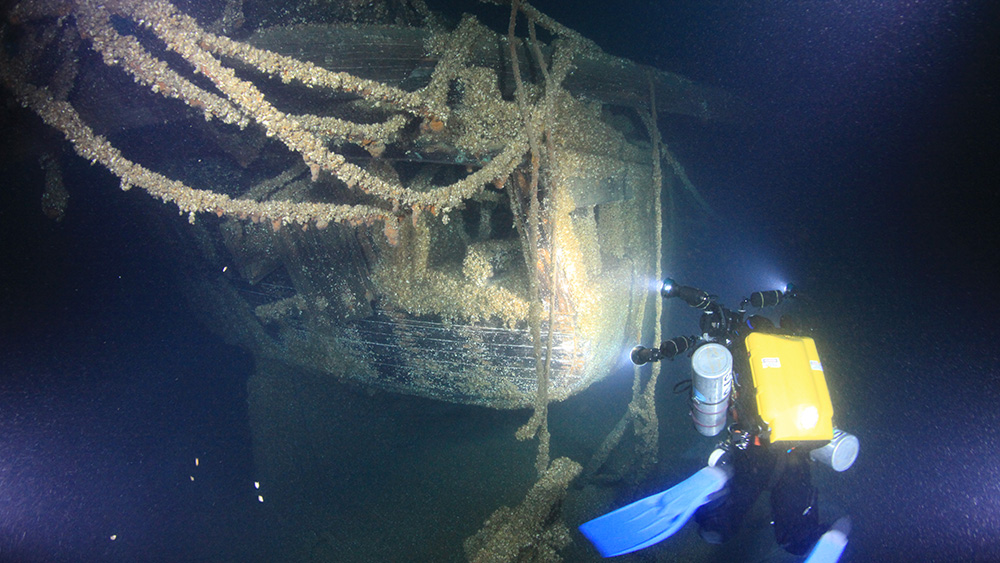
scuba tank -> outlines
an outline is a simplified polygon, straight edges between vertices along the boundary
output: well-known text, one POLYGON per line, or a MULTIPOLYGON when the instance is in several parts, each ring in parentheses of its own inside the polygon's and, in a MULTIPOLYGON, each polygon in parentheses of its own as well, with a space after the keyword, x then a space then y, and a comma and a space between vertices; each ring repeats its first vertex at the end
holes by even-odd
POLYGON ((832 440, 821 448, 814 449, 810 453, 810 458, 831 468, 838 472, 847 471, 853 464, 859 454, 860 444, 857 437, 838 428, 834 427, 832 440))
POLYGON ((727 412, 733 384, 733 360, 731 352, 723 345, 716 343, 707 343, 697 348, 692 356, 691 416, 698 433, 709 437, 718 435, 726 426, 727 412))

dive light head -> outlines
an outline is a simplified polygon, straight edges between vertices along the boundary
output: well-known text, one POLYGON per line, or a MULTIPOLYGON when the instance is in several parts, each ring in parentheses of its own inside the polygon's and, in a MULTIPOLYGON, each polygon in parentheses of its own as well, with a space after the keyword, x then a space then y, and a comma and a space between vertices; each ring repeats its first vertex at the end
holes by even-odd
POLYGON ((755 308, 773 307, 779 304, 785 299, 794 298, 798 296, 797 289, 793 284, 789 283, 784 286, 782 290, 776 290, 760 291, 752 293, 749 298, 746 299, 741 307, 748 303, 755 308))
POLYGON ((782 292, 784 297, 793 298, 797 296, 797 287, 790 283, 788 283, 785 287, 782 292))
POLYGON ((660 291, 662 298, 671 298, 676 296, 676 290, 677 286, 674 280, 670 278, 665 278, 662 283, 660 291))
POLYGON ((678 285, 672 278, 664 278, 660 291, 661 296, 665 299, 677 297, 692 307, 701 309, 705 309, 713 304, 713 297, 706 292, 693 287, 678 285))
POLYGON ((646 348, 640 345, 633 348, 630 354, 631 361, 636 365, 643 365, 647 363, 659 361, 663 359, 672 359, 676 356, 688 350, 696 340, 695 337, 680 336, 662 342, 658 348, 646 348))
POLYGON ((630 358, 633 364, 640 366, 652 362, 660 360, 662 356, 657 348, 647 348, 637 344, 632 350, 630 354, 630 358))

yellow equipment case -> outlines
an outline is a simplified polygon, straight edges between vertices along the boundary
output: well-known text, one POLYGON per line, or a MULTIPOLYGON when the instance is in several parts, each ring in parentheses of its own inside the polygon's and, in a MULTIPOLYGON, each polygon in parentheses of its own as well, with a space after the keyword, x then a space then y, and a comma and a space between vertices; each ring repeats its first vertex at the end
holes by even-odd
POLYGON ((745 340, 753 382, 756 390, 756 399, 759 415, 770 429, 770 441, 830 441, 833 436, 833 410, 823 370, 814 341, 810 338, 760 333, 751 333, 745 340))

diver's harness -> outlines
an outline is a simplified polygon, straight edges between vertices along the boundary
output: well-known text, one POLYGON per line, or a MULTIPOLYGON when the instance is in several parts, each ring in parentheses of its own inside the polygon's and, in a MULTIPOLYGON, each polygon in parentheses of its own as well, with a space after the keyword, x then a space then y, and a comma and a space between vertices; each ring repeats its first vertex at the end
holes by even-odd
POLYGON ((752 442, 758 444, 762 441, 791 448, 799 446, 809 447, 811 458, 840 471, 848 469, 856 459, 859 449, 858 438, 833 426, 833 410, 822 366, 813 339, 790 328, 791 322, 783 317, 780 331, 769 318, 756 314, 748 314, 749 306, 758 309, 776 306, 797 295, 795 287, 790 285, 782 290, 756 291, 743 300, 734 312, 718 302, 717 297, 697 288, 679 285, 669 278, 663 281, 660 291, 662 298, 679 298, 690 306, 703 311, 700 320, 701 336, 678 336, 662 342, 656 348, 634 347, 630 355, 632 362, 638 365, 673 358, 688 351, 692 364, 690 400, 692 421, 700 434, 711 437, 728 429, 728 437, 709 461, 711 466, 730 448, 744 449, 752 442), (752 376, 753 393, 741 396, 748 375, 752 376))
MULTIPOLYGON (((782 334, 767 317, 747 314, 748 305, 757 308, 774 306, 795 295, 794 287, 752 293, 735 312, 719 304, 716 297, 696 288, 679 285, 667 278, 659 289, 663 298, 678 297, 689 305, 703 311, 700 322, 701 336, 678 336, 649 349, 638 345, 629 354, 636 365, 672 358, 689 350, 692 366, 690 401, 693 424, 703 436, 716 436, 728 427, 728 439, 712 453, 708 465, 674 486, 579 525, 580 530, 604 557, 623 555, 657 544, 677 532, 705 504, 719 499, 734 473, 728 462, 738 450, 779 446, 787 451, 759 450, 755 453, 775 453, 776 467, 767 486, 770 491, 785 470, 785 463, 800 462, 806 454, 840 472, 850 467, 858 455, 858 439, 832 426, 833 410, 814 340, 806 335, 782 334), (753 393, 739 394, 748 373, 752 378, 753 393), (794 459, 781 454, 795 452, 794 459)), ((805 563, 836 563, 847 544, 849 518, 843 517, 817 539, 805 563)), ((801 516, 805 517, 815 499, 813 495, 801 516)), ((783 330, 790 332, 789 321, 782 319, 783 330)))

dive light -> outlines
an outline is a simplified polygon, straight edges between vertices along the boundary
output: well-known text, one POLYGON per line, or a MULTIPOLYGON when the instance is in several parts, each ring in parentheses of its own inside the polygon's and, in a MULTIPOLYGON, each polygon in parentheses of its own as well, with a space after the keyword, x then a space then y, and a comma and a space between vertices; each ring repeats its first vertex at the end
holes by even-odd
POLYGON ((662 342, 658 348, 646 348, 640 345, 635 346, 630 353, 630 359, 636 365, 643 365, 647 363, 658 361, 664 358, 670 359, 686 351, 694 341, 694 337, 679 336, 672 339, 662 342))
POLYGON ((773 290, 753 292, 750 296, 749 301, 751 306, 758 308, 772 307, 780 304, 783 299, 795 297, 795 287, 791 284, 787 284, 783 290, 773 290))
POLYGON ((647 348, 637 344, 632 350, 630 354, 630 358, 633 364, 639 366, 662 359, 662 356, 657 348, 647 348))
POLYGON ((708 308, 713 302, 711 295, 704 291, 693 287, 678 285, 672 278, 665 278, 661 287, 660 293, 663 299, 677 297, 692 307, 703 309, 708 308))

